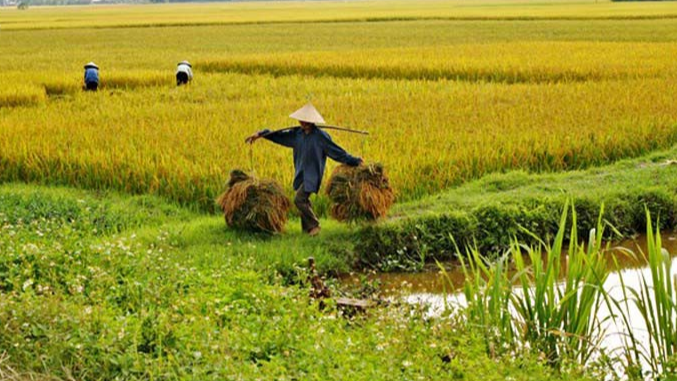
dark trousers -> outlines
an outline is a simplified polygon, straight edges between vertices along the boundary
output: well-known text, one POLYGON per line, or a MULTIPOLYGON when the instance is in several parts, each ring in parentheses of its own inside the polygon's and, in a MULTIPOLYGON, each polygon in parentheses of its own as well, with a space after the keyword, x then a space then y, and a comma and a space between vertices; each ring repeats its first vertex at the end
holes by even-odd
POLYGON ((98 83, 96 82, 87 82, 86 85, 86 90, 89 91, 97 91, 98 85, 98 83))
POLYGON ((179 72, 176 74, 177 86, 179 86, 183 84, 187 84, 188 82, 188 77, 187 73, 183 72, 179 72))
POLYGON ((302 183, 301 186, 296 190, 296 194, 294 202, 300 213, 301 217, 302 227, 303 231, 308 232, 314 228, 319 226, 319 221, 316 216, 312 209, 310 198, 311 193, 305 191, 302 183))

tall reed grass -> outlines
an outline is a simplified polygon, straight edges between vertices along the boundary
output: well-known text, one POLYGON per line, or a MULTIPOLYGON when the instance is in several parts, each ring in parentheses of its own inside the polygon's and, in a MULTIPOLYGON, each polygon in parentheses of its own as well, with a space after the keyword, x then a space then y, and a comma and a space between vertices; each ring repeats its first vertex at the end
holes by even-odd
POLYGON ((673 379, 677 373, 677 294, 677 277, 672 269, 672 258, 669 252, 662 247, 662 240, 658 221, 654 231, 650 214, 646 212, 647 226, 647 252, 639 251, 638 256, 641 261, 648 263, 648 273, 641 272, 636 286, 628 286, 629 280, 623 273, 619 274, 623 288, 623 299, 617 302, 625 332, 623 352, 629 376, 637 378, 673 379), (638 323, 642 329, 638 333, 638 323))
POLYGON ((489 262, 476 250, 469 250, 466 259, 460 256, 466 280, 463 287, 466 306, 462 310, 466 321, 484 332, 485 348, 493 355, 525 351, 536 352, 551 366, 559 369, 569 361, 586 367, 610 354, 619 355, 611 360, 608 375, 633 380, 657 379, 672 380, 677 373, 677 278, 672 269, 672 257, 663 247, 659 227, 653 228, 650 213, 646 212, 647 252, 626 250, 620 255, 629 255, 647 265, 647 272, 639 272, 638 279, 630 279, 629 275, 619 272, 619 294, 605 283, 613 267, 607 256, 620 254, 602 242, 604 224, 600 213, 597 228, 592 230, 586 242, 580 242, 577 236, 575 209, 572 208, 571 240, 566 251, 563 246, 568 212, 562 214, 558 232, 551 245, 543 241, 533 248, 515 242, 509 251, 495 262, 489 262), (608 340, 609 335, 620 336, 620 341, 608 340), (611 343, 618 346, 604 348, 611 343))
POLYGON ((463 291, 467 304, 464 313, 469 324, 480 327, 485 333, 485 343, 490 353, 502 352, 515 353, 525 350, 535 351, 554 367, 559 368, 567 361, 587 365, 598 350, 603 338, 605 324, 608 318, 600 318, 600 313, 606 302, 606 294, 603 286, 609 271, 606 266, 605 251, 602 245, 603 223, 599 219, 597 228, 591 232, 587 244, 578 242, 575 210, 572 206, 572 222, 570 228, 571 241, 568 249, 564 251, 564 239, 567 229, 568 205, 562 214, 557 234, 552 244, 541 241, 538 245, 531 247, 514 242, 510 250, 496 262, 490 263, 475 249, 470 249, 466 259, 459 255, 466 278, 463 291))

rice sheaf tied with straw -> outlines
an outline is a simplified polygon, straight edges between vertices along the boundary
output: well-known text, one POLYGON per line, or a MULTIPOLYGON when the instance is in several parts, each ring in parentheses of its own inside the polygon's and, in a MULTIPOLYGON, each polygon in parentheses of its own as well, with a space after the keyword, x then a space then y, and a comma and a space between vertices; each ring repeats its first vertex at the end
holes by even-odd
POLYGON ((394 200, 394 193, 384 172, 383 165, 376 163, 354 167, 344 165, 338 166, 331 175, 326 193, 333 203, 331 210, 332 217, 340 221, 355 221, 366 220, 371 221, 385 217, 394 200))
POLYGON ((230 179, 227 184, 227 191, 217 198, 217 202, 224 214, 226 223, 230 227, 256 232, 279 233, 284 230, 291 204, 282 187, 276 181, 264 179, 258 179, 240 170, 233 170, 230 174, 230 179))

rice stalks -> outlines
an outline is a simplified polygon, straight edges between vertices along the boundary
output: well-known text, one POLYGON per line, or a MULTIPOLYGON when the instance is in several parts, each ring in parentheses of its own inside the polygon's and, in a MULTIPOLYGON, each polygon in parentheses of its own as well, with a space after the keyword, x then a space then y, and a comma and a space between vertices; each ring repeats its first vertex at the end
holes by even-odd
POLYGON ((331 216, 340 221, 375 220, 385 217, 394 200, 394 193, 384 172, 383 165, 375 163, 367 165, 353 167, 342 165, 336 168, 330 178, 326 193, 334 204, 331 209, 331 216))
POLYGON ((230 179, 227 184, 227 189, 216 201, 224 214, 226 224, 230 227, 255 232, 278 233, 282 232, 287 221, 287 217, 291 204, 280 185, 273 180, 257 179, 240 170, 233 170, 230 174, 230 179))

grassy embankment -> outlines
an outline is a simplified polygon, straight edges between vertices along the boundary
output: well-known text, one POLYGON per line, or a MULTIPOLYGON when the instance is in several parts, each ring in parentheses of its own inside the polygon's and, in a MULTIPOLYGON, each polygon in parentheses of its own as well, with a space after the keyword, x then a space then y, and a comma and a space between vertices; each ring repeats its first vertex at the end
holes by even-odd
MULTIPOLYGON (((320 375, 331 378, 348 375, 356 379, 416 377, 435 379, 454 376, 466 379, 554 379, 578 377, 576 369, 555 376, 533 358, 496 355, 482 335, 460 322, 425 318, 402 305, 375 309, 369 318, 353 320, 338 319, 332 306, 322 313, 307 297, 302 266, 309 254, 318 258, 322 271, 346 269, 351 258, 347 241, 359 230, 325 221, 323 235, 315 240, 301 234, 294 220, 288 233, 272 238, 228 231, 220 218, 183 209, 151 196, 125 196, 68 189, 9 184, 0 187, 0 205, 3 234, 0 238, 0 316, 5 323, 0 339, 3 350, 2 370, 21 379, 30 373, 58 378, 75 377, 82 379, 115 378, 243 379, 254 377, 273 379, 320 375)), ((522 216, 531 216, 532 226, 558 227, 562 205, 570 196, 578 199, 579 221, 585 225, 597 213, 601 201, 606 200, 611 219, 629 231, 644 225, 642 201, 650 195, 654 203, 649 205, 667 226, 674 225, 675 205, 674 184, 677 166, 665 162, 677 153, 673 150, 644 159, 632 160, 597 169, 563 174, 529 175, 521 172, 489 176, 432 199, 398 206, 394 220, 375 228, 384 232, 416 230, 419 244, 440 244, 431 238, 436 234, 458 236, 459 230, 443 223, 465 214, 465 219, 477 218, 476 233, 498 241, 511 234, 522 216), (502 220, 508 227, 492 226, 492 218, 502 220), (625 206, 624 214, 609 205, 625 206)), ((407 264, 403 258, 391 258, 384 265, 407 264)))
MULTIPOLYGON (((584 232, 595 226, 601 206, 605 205, 605 219, 619 233, 627 237, 645 231, 644 206, 654 215, 659 217, 663 230, 677 226, 677 196, 673 185, 677 176, 677 166, 670 161, 677 155, 677 148, 599 168, 558 174, 530 174, 523 172, 490 175, 443 193, 416 201, 396 205, 388 220, 372 225, 345 225, 323 218, 323 234, 316 240, 301 233, 297 218, 288 223, 286 234, 270 237, 240 233, 226 229, 222 218, 183 210, 181 219, 159 219, 175 236, 177 243, 197 251, 225 250, 230 255, 241 250, 256 258, 260 266, 273 269, 290 280, 297 266, 302 266, 309 255, 316 257, 320 272, 339 273, 365 267, 383 270, 416 270, 426 261, 453 259, 455 251, 452 237, 461 248, 468 243, 475 244, 485 255, 492 256, 508 247, 513 236, 527 243, 532 239, 522 228, 527 229, 540 237, 555 236, 564 203, 573 200, 577 209, 579 230, 584 232)), ((615 233, 607 228, 608 237, 613 238, 615 233)))
POLYGON ((677 154, 677 148, 637 159, 621 161, 615 164, 587 170, 555 174, 530 174, 523 172, 511 172, 503 174, 493 174, 446 192, 414 202, 396 205, 389 222, 360 230, 356 248, 362 263, 384 270, 419 268, 424 262, 432 259, 447 260, 455 256, 454 239, 459 248, 469 244, 477 247, 485 256, 496 257, 510 245, 511 238, 517 238, 522 242, 534 242, 532 233, 539 237, 554 237, 563 207, 567 201, 574 201, 578 216, 579 236, 585 236, 588 230, 595 227, 600 210, 604 204, 604 221, 612 227, 606 229, 608 240, 645 232, 645 207, 660 220, 663 230, 677 228, 677 193, 673 185, 677 179, 677 166, 674 161, 677 154))
POLYGON ((303 239, 298 231, 271 240, 227 231, 217 217, 197 215, 153 197, 134 197, 22 185, 0 186, 0 322, 0 373, 4 379, 86 380, 117 379, 243 380, 248 379, 433 379, 502 380, 506 378, 542 380, 578 379, 577 371, 555 374, 533 356, 492 356, 477 333, 459 321, 427 318, 415 308, 398 305, 375 308, 368 317, 342 318, 331 304, 322 311, 307 296, 302 270, 294 271, 296 285, 290 285, 273 270, 292 254, 315 254, 331 236, 316 240, 303 239))
MULTIPOLYGON (((150 196, 125 196, 68 189, 9 184, 0 187, 0 205, 3 234, 0 238, 0 316, 6 324, 0 334, 3 371, 33 372, 58 378, 72 376, 80 379, 115 378, 243 379, 257 376, 266 379, 319 375, 330 378, 348 374, 357 379, 417 377, 432 379, 454 376, 466 379, 502 379, 509 376, 530 379, 554 379, 574 377, 577 371, 554 376, 530 356, 516 360, 494 354, 485 339, 458 321, 429 320, 401 305, 376 309, 368 319, 342 320, 331 306, 322 313, 307 298, 302 267, 308 255, 315 255, 323 271, 348 269, 353 258, 347 240, 355 237, 359 230, 325 221, 323 235, 314 240, 302 234, 293 220, 288 233, 275 237, 254 236, 226 230, 220 217, 198 214, 150 196)), ((665 162, 677 154, 674 150, 587 171, 560 174, 532 175, 519 172, 490 176, 428 200, 399 205, 392 222, 374 227, 386 235, 394 231, 417 234, 417 243, 434 248, 436 234, 445 239, 451 234, 461 241, 460 233, 476 232, 482 241, 508 238, 528 216, 536 234, 555 233, 561 219, 561 205, 570 197, 577 199, 580 224, 593 222, 601 202, 606 201, 609 218, 628 232, 644 225, 642 200, 652 198, 648 208, 659 214, 665 226, 674 226, 676 208, 674 188, 677 166, 665 162), (462 217, 467 220, 476 219, 476 226, 459 230, 447 221, 458 221, 462 217)), ((410 264, 391 246, 385 267, 410 264)))

